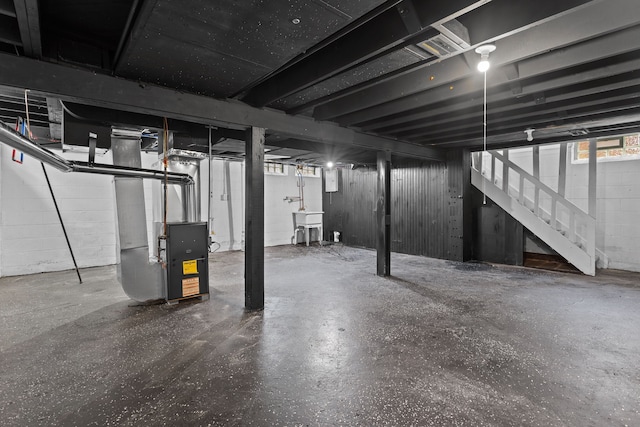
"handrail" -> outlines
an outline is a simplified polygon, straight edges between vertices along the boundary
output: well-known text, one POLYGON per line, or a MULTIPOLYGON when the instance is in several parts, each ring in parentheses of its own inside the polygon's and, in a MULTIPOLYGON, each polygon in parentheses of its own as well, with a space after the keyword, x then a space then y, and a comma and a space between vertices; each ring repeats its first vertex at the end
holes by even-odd
POLYGON ((593 217, 568 200, 559 195, 557 191, 554 190, 514 163, 496 151, 491 150, 489 152, 504 164, 508 164, 510 168, 514 170, 523 176, 550 196, 557 202, 559 202, 571 210, 574 210, 591 218, 593 217))
MULTIPOLYGON (((573 242, 577 241, 574 237, 579 237, 581 241, 587 242, 588 238, 576 232, 576 225, 575 214, 581 214, 583 223, 589 226, 595 226, 595 222, 596 220, 588 215, 577 207, 577 211, 572 210, 569 212, 575 215, 570 215, 569 224, 565 224, 560 220, 556 218, 556 222, 561 224, 566 227, 569 232, 569 239, 573 242)), ((527 196, 523 196, 523 200, 517 199, 521 205, 525 206, 524 200, 525 200, 531 203, 535 203, 535 201, 527 196)), ((538 213, 539 214, 533 213, 540 218, 539 212, 543 212, 551 217, 552 213, 548 211, 541 207, 538 207, 538 213)), ((494 184, 495 188, 500 188, 499 187, 494 184)), ((479 171, 474 171, 479 174, 479 171)))

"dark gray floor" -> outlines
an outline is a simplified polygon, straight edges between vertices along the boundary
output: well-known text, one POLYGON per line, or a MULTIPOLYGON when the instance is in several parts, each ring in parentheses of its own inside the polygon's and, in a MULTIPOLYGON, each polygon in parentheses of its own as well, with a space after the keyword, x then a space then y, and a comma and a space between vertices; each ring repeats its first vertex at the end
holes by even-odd
POLYGON ((375 277, 375 252, 338 246, 314 247, 295 246, 266 249, 266 306, 264 312, 243 312, 243 253, 216 253, 211 260, 211 300, 203 303, 182 303, 176 306, 132 306, 120 289, 112 267, 83 270, 85 284, 79 285, 73 271, 0 279, 0 424, 4 426, 66 425, 399 425, 500 425, 640 426, 640 274, 606 272, 594 277, 476 264, 464 264, 393 254, 391 280, 375 277))

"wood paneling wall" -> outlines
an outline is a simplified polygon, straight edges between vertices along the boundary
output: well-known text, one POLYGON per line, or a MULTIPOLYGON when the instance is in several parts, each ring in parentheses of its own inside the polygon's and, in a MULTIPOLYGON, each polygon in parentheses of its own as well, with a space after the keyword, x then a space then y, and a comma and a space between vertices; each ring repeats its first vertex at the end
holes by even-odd
MULTIPOLYGON (((466 260, 472 258, 471 203, 465 204, 465 196, 471 191, 468 152, 452 151, 445 163, 400 159, 393 160, 391 178, 391 251, 454 260, 466 260)), ((376 248, 375 204, 376 172, 374 167, 362 169, 341 169, 338 174, 339 188, 338 193, 323 193, 326 238, 331 238, 330 231, 341 231, 344 245, 376 248)))

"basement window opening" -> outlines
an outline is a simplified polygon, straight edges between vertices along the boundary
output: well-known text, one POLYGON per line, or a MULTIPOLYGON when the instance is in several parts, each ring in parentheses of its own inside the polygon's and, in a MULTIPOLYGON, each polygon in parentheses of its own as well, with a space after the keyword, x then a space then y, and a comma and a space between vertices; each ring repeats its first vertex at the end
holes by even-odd
MULTIPOLYGON (((597 147, 596 153, 598 162, 634 160, 640 159, 640 134, 633 134, 619 137, 614 137, 600 138, 596 141, 597 147)), ((574 142, 573 147, 571 151, 573 164, 587 163, 589 158, 589 140, 574 142)))
POLYGON ((265 174, 274 175, 285 175, 287 171, 285 165, 281 163, 265 162, 264 165, 264 172, 265 174))
POLYGON ((303 166, 298 169, 304 177, 320 177, 320 172, 321 168, 319 167, 308 165, 301 165, 303 166))

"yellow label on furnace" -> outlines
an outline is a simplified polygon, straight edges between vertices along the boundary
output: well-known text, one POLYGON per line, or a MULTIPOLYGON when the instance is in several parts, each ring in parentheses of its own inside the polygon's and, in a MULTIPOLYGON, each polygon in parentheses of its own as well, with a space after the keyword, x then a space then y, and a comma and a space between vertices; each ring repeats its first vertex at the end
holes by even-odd
POLYGON ((187 278, 182 280, 182 296, 185 297, 199 294, 199 277, 194 277, 192 278, 187 278))
POLYGON ((183 275, 185 275, 198 274, 197 261, 198 260, 186 260, 188 261, 183 261, 183 275))

